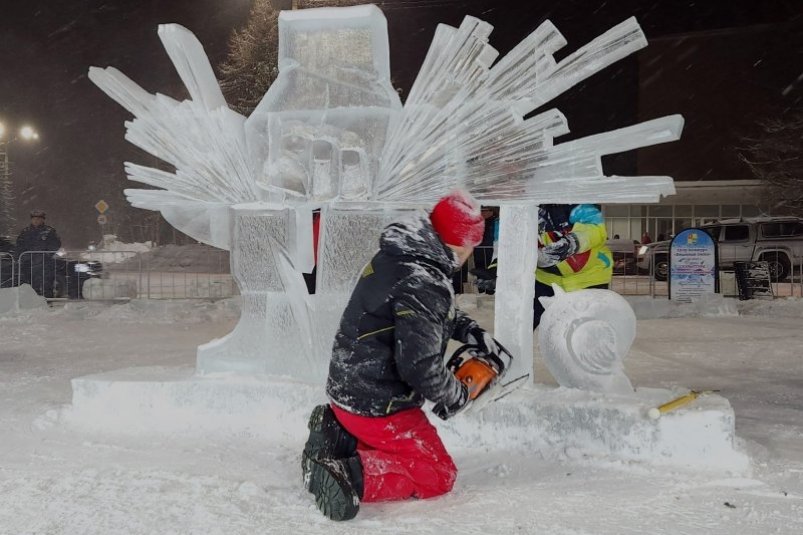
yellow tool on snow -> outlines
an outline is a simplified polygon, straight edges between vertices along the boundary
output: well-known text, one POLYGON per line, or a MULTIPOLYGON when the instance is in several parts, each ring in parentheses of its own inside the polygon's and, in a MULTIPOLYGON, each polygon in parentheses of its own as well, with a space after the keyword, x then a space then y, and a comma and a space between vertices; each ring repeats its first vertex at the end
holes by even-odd
POLYGON ((719 390, 714 390, 696 391, 692 390, 688 394, 681 396, 661 405, 658 407, 649 409, 648 416, 652 419, 658 419, 663 414, 678 408, 691 402, 701 396, 716 392, 719 390))

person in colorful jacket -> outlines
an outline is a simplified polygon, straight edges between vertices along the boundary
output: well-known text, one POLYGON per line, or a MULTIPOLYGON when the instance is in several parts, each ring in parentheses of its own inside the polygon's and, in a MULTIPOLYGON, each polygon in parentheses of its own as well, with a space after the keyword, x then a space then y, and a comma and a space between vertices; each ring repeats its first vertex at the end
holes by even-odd
MULTIPOLYGON (((552 284, 556 284, 568 292, 588 288, 608 288, 613 275, 613 259, 610 251, 605 244, 607 240, 607 233, 601 211, 593 204, 550 204, 539 206, 539 247, 535 289, 533 329, 537 328, 544 310, 538 297, 554 295, 552 284)), ((495 293, 497 258, 485 269, 476 269, 472 272, 478 277, 477 285, 480 290, 490 294, 495 293)))
POLYGON ((534 305, 533 329, 538 326, 544 310, 538 297, 555 295, 551 284, 556 284, 568 292, 590 288, 609 288, 613 272, 613 255, 606 245, 607 235, 603 217, 599 208, 590 204, 572 204, 566 205, 553 204, 539 206, 539 246, 534 305))

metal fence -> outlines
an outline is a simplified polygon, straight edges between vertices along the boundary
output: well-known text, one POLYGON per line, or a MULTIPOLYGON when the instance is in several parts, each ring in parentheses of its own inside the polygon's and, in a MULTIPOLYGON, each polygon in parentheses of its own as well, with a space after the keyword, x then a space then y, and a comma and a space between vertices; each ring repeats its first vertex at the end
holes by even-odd
POLYGON ((0 277, 6 287, 29 283, 36 292, 50 300, 90 299, 95 300, 161 299, 225 298, 237 294, 237 287, 229 271, 229 252, 201 245, 184 253, 179 247, 168 257, 160 257, 149 251, 24 251, 16 259, 5 253, 0 257, 0 277))
MULTIPOLYGON (((664 280, 657 280, 655 276, 655 264, 651 260, 647 266, 639 266, 637 251, 631 253, 614 253, 613 275, 610 288, 622 295, 642 295, 654 297, 668 297, 669 293, 668 282, 664 280)), ((776 297, 803 297, 803 258, 797 258, 790 274, 786 280, 772 283, 773 292, 776 297)), ((477 277, 471 273, 477 265, 476 257, 470 259, 463 271, 461 276, 455 276, 455 291, 462 293, 479 293, 477 286, 477 277)), ((738 296, 738 291, 733 270, 720 270, 720 293, 726 296, 738 296)), ((475 251, 484 250, 483 255, 493 250, 489 247, 477 247, 475 251)))
POLYGON ((800 257, 793 265, 789 278, 785 281, 774 283, 772 284, 773 292, 776 297, 803 297, 803 257, 800 257))
MULTIPOLYGON (((165 258, 148 251, 25 251, 16 258, 9 253, 0 253, 0 288, 28 284, 50 300, 86 299, 95 300, 162 299, 216 299, 229 297, 238 294, 237 286, 229 270, 229 252, 205 246, 198 246, 186 252, 180 249, 165 258)), ((637 254, 616 254, 611 289, 623 295, 648 295, 654 297, 668 297, 668 282, 655 280, 654 265, 646 272, 637 265, 637 254)), ((486 269, 493 258, 493 247, 477 247, 464 268, 453 280, 456 291, 462 293, 482 293, 477 287, 477 269, 486 269)), ((771 284, 776 297, 803 297, 803 259, 797 259, 788 280, 771 284)), ((734 272, 720 271, 720 292, 727 296, 738 296, 734 272)))
POLYGON ((0 253, 0 288, 10 287, 13 286, 16 279, 16 263, 12 253, 0 253))

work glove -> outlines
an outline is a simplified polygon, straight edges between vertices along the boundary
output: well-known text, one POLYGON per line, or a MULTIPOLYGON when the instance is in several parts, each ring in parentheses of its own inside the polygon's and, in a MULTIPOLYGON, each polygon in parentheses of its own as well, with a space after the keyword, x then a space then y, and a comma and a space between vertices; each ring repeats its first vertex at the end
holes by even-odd
POLYGON ((496 280, 496 260, 494 260, 492 268, 474 268, 469 272, 477 277, 476 284, 477 288, 480 293, 486 293, 492 296, 495 292, 496 280))
POLYGON ((486 331, 477 325, 475 324, 468 330, 466 342, 468 344, 477 346, 480 352, 489 355, 499 355, 499 348, 494 338, 486 331))
POLYGON ((496 279, 482 279, 478 278, 476 282, 477 289, 481 293, 485 293, 489 295, 493 295, 495 293, 496 279))
POLYGON ((447 406, 442 403, 435 404, 432 410, 434 414, 443 420, 446 420, 461 412, 467 407, 470 401, 468 389, 465 384, 460 383, 460 394, 458 400, 451 405, 447 406))
POLYGON ((557 240, 539 249, 537 265, 541 268, 551 267, 572 256, 578 252, 579 248, 579 239, 575 233, 568 233, 557 240))

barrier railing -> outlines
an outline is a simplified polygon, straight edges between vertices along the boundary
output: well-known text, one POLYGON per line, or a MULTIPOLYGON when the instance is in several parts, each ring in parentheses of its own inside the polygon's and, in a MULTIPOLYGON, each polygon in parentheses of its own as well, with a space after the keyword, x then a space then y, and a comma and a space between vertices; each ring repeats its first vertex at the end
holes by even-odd
POLYGON ((0 288, 11 287, 15 285, 16 275, 16 263, 12 254, 3 252, 4 253, 0 253, 0 288))
POLYGON ((225 298, 237 294, 237 287, 229 271, 228 252, 212 248, 193 248, 193 254, 183 254, 179 248, 166 258, 155 259, 148 252, 128 251, 26 251, 21 253, 15 262, 10 254, 4 256, 0 269, 1 277, 8 269, 12 272, 7 285, 30 284, 36 292, 50 300, 85 299, 102 300, 155 299, 225 298))
MULTIPOLYGON (((168 256, 168 262, 147 252, 127 251, 25 251, 16 259, 9 253, 0 253, 0 288, 29 283, 37 292, 51 300, 84 299, 100 300, 153 299, 216 299, 229 297, 238 294, 236 283, 229 271, 228 251, 199 246, 190 254, 176 253, 168 256)), ((649 269, 645 274, 643 265, 639 268, 637 253, 616 255, 611 289, 623 295, 648 295, 652 297, 668 297, 668 282, 655 280, 655 262, 649 262, 649 269)), ((453 282, 458 293, 482 293, 477 287, 477 277, 471 273, 474 269, 487 267, 493 255, 493 247, 478 247, 462 272, 455 275, 453 282)), ((797 258, 787 280, 773 283, 774 295, 780 297, 803 297, 803 258, 797 258)), ((721 293, 728 295, 726 285, 730 283, 725 272, 721 277, 721 293)))
POLYGON ((803 297, 803 257, 792 260, 791 271, 786 280, 773 283, 773 294, 777 297, 803 297))

